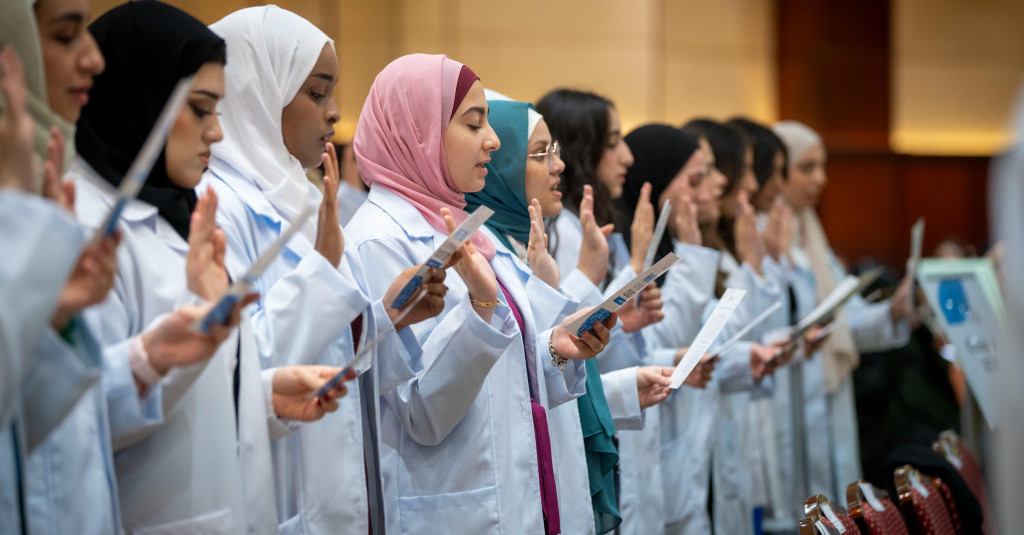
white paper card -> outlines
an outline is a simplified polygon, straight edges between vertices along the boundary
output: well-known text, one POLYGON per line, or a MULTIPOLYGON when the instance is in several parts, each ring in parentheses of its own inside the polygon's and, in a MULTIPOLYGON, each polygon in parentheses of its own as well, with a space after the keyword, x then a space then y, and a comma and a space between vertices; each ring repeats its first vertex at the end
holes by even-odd
POLYGON ((740 340, 755 327, 770 316, 774 312, 782 306, 782 301, 777 301, 765 310, 728 340, 718 347, 712 355, 717 356, 721 355, 727 349, 740 340))
POLYGON ((655 226, 651 242, 646 253, 644 265, 644 269, 649 268, 653 263, 658 247, 662 240, 669 218, 671 211, 671 202, 667 198, 663 205, 657 222, 655 226))
POLYGON ((481 205, 460 224, 456 229, 435 251, 403 288, 398 295, 390 305, 391 308, 400 309, 417 293, 430 267, 441 268, 454 254, 476 231, 486 221, 494 214, 493 210, 485 206, 481 205))
POLYGON ((577 319, 566 327, 569 332, 579 336, 592 328, 595 323, 602 321, 617 311, 620 307, 633 298, 644 288, 667 271, 671 267, 680 259, 673 253, 668 253, 655 264, 640 274, 613 294, 588 315, 577 319))
POLYGON ((729 288, 712 311, 708 319, 701 328, 696 337, 673 372, 670 388, 677 389, 681 386, 686 378, 693 370, 714 341, 745 294, 745 290, 729 288))
POLYGON ((841 281, 831 293, 827 296, 809 313, 802 318, 793 329, 790 342, 784 350, 790 350, 812 326, 818 323, 836 311, 850 299, 872 283, 881 273, 881 268, 876 268, 863 273, 858 277, 849 275, 841 281))

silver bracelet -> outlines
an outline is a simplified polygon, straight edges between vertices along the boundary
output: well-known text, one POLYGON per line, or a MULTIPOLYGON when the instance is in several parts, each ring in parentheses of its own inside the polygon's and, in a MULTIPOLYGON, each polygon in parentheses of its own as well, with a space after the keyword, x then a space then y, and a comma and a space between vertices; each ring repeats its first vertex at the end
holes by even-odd
POLYGON ((558 367, 559 371, 564 371, 564 366, 569 360, 556 354, 553 343, 553 332, 549 339, 549 345, 548 347, 551 358, 551 365, 558 367))

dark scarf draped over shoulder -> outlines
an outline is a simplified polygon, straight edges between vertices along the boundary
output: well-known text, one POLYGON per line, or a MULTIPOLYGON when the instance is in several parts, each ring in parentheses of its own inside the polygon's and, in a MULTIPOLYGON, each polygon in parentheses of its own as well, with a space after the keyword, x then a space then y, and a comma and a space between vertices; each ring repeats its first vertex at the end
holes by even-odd
MULTIPOLYGON (((196 19, 177 8, 152 0, 127 2, 107 12, 89 26, 106 60, 106 70, 97 77, 79 122, 75 139, 78 154, 106 181, 117 187, 141 148, 175 86, 181 78, 194 74, 207 61, 223 61, 225 42, 196 19)), ((159 213, 184 239, 188 238, 190 217, 197 200, 195 190, 174 185, 167 175, 165 155, 162 151, 139 195, 140 199, 156 207, 159 213)))
MULTIPOLYGON (((658 200, 699 146, 698 141, 690 135, 675 127, 664 124, 648 124, 639 127, 628 134, 624 138, 634 157, 634 164, 628 169, 622 195, 616 201, 616 227, 622 233, 627 245, 631 245, 630 231, 643 182, 648 182, 652 185, 651 200, 654 207, 655 222, 660 214, 661 206, 658 200)), ((673 250, 670 233, 666 232, 659 244, 655 259, 660 258, 673 250)))

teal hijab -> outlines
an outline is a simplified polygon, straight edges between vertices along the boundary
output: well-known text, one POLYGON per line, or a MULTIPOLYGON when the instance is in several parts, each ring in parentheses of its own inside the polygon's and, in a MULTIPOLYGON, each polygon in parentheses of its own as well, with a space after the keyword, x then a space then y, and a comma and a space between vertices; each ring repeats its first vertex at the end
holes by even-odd
POLYGON ((488 100, 489 111, 488 121, 501 141, 501 147, 491 154, 491 161, 485 165, 488 172, 485 181, 485 186, 481 191, 465 194, 466 211, 470 212, 480 205, 484 205, 494 210, 494 214, 485 224, 492 230, 507 249, 514 250, 507 236, 525 244, 529 241, 530 223, 525 188, 525 176, 528 146, 528 110, 533 109, 530 103, 502 100, 488 100))
MULTIPOLYGON (((491 154, 485 186, 481 191, 465 194, 468 212, 481 205, 491 208, 496 212, 485 224, 492 230, 507 249, 514 252, 508 236, 525 244, 529 241, 530 223, 525 186, 525 178, 528 147, 528 110, 533 109, 530 103, 501 100, 488 100, 489 110, 488 121, 501 141, 501 148, 491 154)), ((596 532, 605 533, 612 530, 621 523, 615 490, 615 467, 618 462, 617 449, 613 439, 616 431, 601 383, 600 372, 594 359, 586 360, 586 393, 577 400, 584 442, 596 532)))

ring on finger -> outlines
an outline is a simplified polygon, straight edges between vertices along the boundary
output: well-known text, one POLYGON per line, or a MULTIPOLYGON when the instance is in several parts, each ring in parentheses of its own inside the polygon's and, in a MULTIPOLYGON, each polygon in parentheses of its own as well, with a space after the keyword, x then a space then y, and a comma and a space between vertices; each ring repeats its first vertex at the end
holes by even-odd
POLYGON ((529 241, 527 247, 529 249, 535 248, 536 246, 535 242, 529 241))

